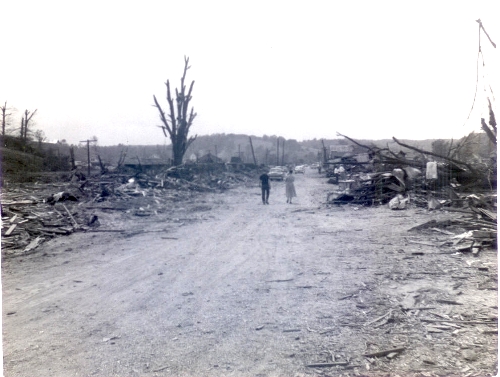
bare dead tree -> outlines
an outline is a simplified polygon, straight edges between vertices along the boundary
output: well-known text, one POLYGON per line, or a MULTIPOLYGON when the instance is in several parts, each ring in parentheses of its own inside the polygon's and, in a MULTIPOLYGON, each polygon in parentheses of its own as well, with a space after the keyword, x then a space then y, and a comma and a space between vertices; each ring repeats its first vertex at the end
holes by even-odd
POLYGON ((162 123, 161 128, 165 136, 170 138, 172 145, 172 150, 173 164, 178 165, 182 164, 183 157, 187 149, 196 138, 198 136, 189 136, 189 132, 196 115, 192 106, 189 112, 189 104, 192 98, 192 92, 194 84, 194 79, 191 83, 186 94, 185 80, 187 71, 190 67, 188 57, 184 57, 185 64, 183 74, 181 78, 181 84, 180 89, 175 89, 176 99, 176 106, 174 106, 174 101, 172 97, 169 80, 165 83, 167 90, 167 100, 169 107, 168 119, 154 94, 154 106, 158 109, 162 123))
POLYGON ((13 114, 11 113, 7 113, 8 109, 7 105, 7 101, 6 100, 3 106, 0 106, 1 115, 2 119, 2 136, 5 136, 6 132, 6 129, 8 125, 8 123, 7 121, 9 116, 13 114))
POLYGON ((28 140, 29 130, 29 124, 32 118, 35 114, 37 110, 36 109, 32 112, 25 110, 24 114, 21 120, 21 125, 20 136, 21 140, 25 142, 28 140))
POLYGON ((487 125, 484 118, 481 118, 481 124, 482 128, 485 132, 492 143, 496 145, 497 143, 497 125, 494 112, 493 112, 490 100, 488 97, 489 113, 489 124, 491 128, 487 125))

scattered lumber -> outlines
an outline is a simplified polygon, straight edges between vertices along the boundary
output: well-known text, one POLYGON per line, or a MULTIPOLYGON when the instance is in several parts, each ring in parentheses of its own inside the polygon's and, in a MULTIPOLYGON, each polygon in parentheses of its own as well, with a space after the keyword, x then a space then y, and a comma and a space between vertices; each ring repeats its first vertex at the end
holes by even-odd
POLYGON ((435 322, 447 322, 451 323, 468 324, 473 324, 492 325, 497 325, 499 321, 474 321, 460 320, 440 319, 442 320, 434 319, 428 319, 422 318, 424 319, 419 319, 423 322, 430 322, 428 323, 435 322))
POLYGON ((345 204, 349 203, 366 205, 370 206, 374 204, 386 204, 398 194, 405 192, 406 189, 404 183, 399 180, 396 176, 389 172, 384 172, 382 173, 371 173, 367 179, 358 180, 356 188, 350 189, 348 194, 342 193, 334 198, 333 199, 327 198, 328 203, 333 204, 345 204))
POLYGON ((12 224, 6 232, 5 231, 5 236, 7 236, 11 235, 14 230, 17 226, 17 224, 13 224, 13 226, 12 224))
POLYGON ((453 305, 464 305, 461 303, 453 300, 437 299, 436 298, 436 302, 444 304, 453 305))
POLYGON ((364 324, 364 326, 368 326, 372 324, 389 316, 392 314, 392 309, 390 309, 387 313, 375 319, 364 324))
POLYGON ((38 247, 40 243, 45 239, 41 237, 38 237, 36 238, 28 244, 28 245, 24 250, 24 252, 25 254, 33 250, 38 247))
POLYGON ((334 367, 337 366, 346 366, 350 364, 347 362, 332 362, 330 363, 319 363, 307 364, 306 367, 313 368, 334 367))
POLYGON ((392 349, 371 353, 369 353, 362 355, 365 357, 371 358, 376 357, 381 357, 386 356, 392 353, 398 353, 402 352, 407 348, 396 348, 392 349))

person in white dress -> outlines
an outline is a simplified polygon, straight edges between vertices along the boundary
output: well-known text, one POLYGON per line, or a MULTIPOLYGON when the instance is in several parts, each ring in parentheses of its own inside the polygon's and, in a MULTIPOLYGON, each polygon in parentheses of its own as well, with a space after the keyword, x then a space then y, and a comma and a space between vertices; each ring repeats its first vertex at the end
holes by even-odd
POLYGON ((287 203, 291 204, 292 203, 292 199, 297 196, 294 184, 295 177, 293 175, 293 170, 290 170, 288 175, 285 180, 286 186, 286 191, 287 203))

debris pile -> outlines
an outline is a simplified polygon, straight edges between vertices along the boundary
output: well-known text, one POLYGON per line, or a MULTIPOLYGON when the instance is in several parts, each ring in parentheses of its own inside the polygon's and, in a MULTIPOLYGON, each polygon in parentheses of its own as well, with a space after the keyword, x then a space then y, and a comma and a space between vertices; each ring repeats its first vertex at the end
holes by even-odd
POLYGON ((344 181, 339 181, 339 185, 345 182, 352 182, 352 184, 342 190, 339 196, 334 195, 338 193, 328 193, 327 202, 331 204, 345 204, 347 203, 365 205, 384 204, 390 201, 395 195, 406 192, 406 187, 403 181, 395 175, 389 172, 383 173, 375 173, 364 176, 358 175, 351 177, 352 179, 344 181))
POLYGON ((337 189, 327 195, 327 203, 333 205, 349 204, 366 206, 387 205, 392 210, 402 210, 412 207, 425 208, 430 211, 445 211, 454 215, 443 221, 431 220, 409 230, 413 231, 422 231, 441 232, 451 237, 442 244, 450 246, 457 252, 470 252, 475 256, 484 248, 497 248, 497 210, 496 179, 496 158, 492 158, 489 164, 474 164, 420 150, 402 143, 393 138, 401 146, 415 150, 421 154, 419 159, 411 160, 407 158, 405 153, 396 154, 387 149, 381 149, 364 146, 348 138, 353 142, 368 149, 371 163, 360 165, 353 160, 342 159, 341 174, 337 174, 341 169, 330 170, 330 178, 328 182, 337 185, 337 189), (441 161, 426 161, 424 156, 441 157, 441 161))
POLYGON ((328 197, 328 203, 339 204, 350 202, 364 205, 385 204, 399 194, 414 194, 417 205, 426 206, 432 196, 435 200, 443 199, 452 201, 460 199, 455 191, 474 193, 480 190, 496 190, 496 154, 491 154, 489 159, 464 161, 456 157, 457 153, 473 141, 471 134, 449 150, 448 155, 442 155, 416 148, 393 138, 395 143, 415 154, 412 158, 402 151, 396 154, 388 148, 381 148, 364 145, 344 135, 339 134, 358 146, 367 150, 366 159, 359 163, 354 156, 348 156, 329 162, 327 177, 333 177, 328 181, 337 185, 353 179, 356 183, 349 185, 349 192, 342 192, 340 197, 328 197), (342 169, 343 174, 335 174, 342 169))
MULTIPOLYGON (((151 175, 145 173, 127 174, 120 173, 104 174, 96 179, 87 179, 78 174, 72 174, 67 183, 26 183, 18 185, 9 184, 7 189, 2 192, 1 208, 2 220, 2 252, 4 256, 30 253, 44 241, 57 236, 68 235, 77 231, 96 231, 99 226, 104 225, 99 219, 98 211, 118 211, 128 215, 141 216, 153 216, 159 213, 163 213, 175 206, 177 202, 185 201, 199 193, 210 192, 214 193, 223 191, 244 183, 252 177, 253 172, 227 172, 221 171, 216 174, 191 174, 191 180, 173 177, 167 172, 151 175)), ((118 231, 112 229, 106 231, 118 231)))
POLYGON ((477 255, 479 251, 485 248, 497 248, 497 234, 496 195, 477 195, 473 194, 467 196, 464 207, 460 208, 456 208, 452 207, 448 208, 444 207, 443 210, 456 213, 460 215, 443 221, 431 220, 418 226, 412 228, 408 231, 422 231, 431 230, 440 232, 452 236, 444 245, 453 246, 457 251, 464 252, 472 252, 473 255, 477 255))

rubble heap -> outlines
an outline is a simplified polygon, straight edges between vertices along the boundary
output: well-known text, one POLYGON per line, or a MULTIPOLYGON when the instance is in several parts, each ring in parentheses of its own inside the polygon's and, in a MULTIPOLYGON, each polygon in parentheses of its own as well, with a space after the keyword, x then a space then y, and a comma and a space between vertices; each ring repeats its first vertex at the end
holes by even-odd
MULTIPOLYGON (((44 241, 54 237, 66 235, 79 231, 103 231, 99 220, 98 211, 117 211, 134 216, 153 216, 167 211, 181 201, 186 201, 194 195, 205 192, 221 192, 246 182, 254 172, 226 172, 220 171, 215 174, 192 174, 189 180, 170 176, 169 171, 157 174, 137 173, 133 175, 120 173, 102 175, 95 179, 82 179, 82 175, 75 172, 70 178, 69 182, 8 184, 4 188, 1 199, 2 227, 2 256, 25 254, 32 252, 44 241)), ((120 231, 115 229, 108 229, 105 231, 120 231)))

